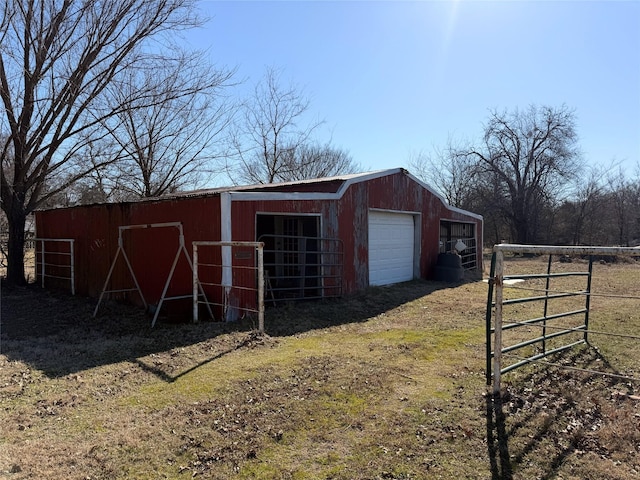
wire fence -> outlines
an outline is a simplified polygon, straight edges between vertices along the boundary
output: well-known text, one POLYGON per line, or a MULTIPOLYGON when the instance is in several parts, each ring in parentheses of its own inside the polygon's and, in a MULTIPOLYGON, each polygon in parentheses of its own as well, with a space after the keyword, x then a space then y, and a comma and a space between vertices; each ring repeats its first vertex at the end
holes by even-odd
POLYGON ((264 299, 265 295, 264 246, 263 242, 238 242, 192 241, 193 255, 193 319, 198 322, 200 305, 205 305, 215 317, 228 321, 233 321, 245 315, 253 315, 257 316, 259 333, 264 333, 264 299))

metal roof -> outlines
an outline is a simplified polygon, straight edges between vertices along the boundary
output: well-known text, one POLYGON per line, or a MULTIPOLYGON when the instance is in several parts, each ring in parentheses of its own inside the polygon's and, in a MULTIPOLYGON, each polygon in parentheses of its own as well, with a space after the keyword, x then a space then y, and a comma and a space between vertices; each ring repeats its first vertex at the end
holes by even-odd
MULTIPOLYGON (((277 192, 287 191, 288 192, 296 192, 296 186, 304 186, 303 192, 308 192, 313 191, 313 185, 325 185, 331 183, 336 184, 335 188, 331 189, 335 192, 346 182, 352 183, 406 171, 401 168, 395 168, 361 173, 341 175, 337 176, 295 181, 264 184, 242 185, 218 187, 171 193, 155 197, 150 197, 119 202, 98 202, 91 204, 78 205, 65 208, 73 208, 77 206, 100 205, 106 205, 114 203, 128 204, 160 202, 190 198, 217 196, 223 193, 244 192, 257 192, 266 193, 270 191, 277 192)), ((53 208, 40 209, 44 211, 57 209, 66 207, 51 207, 53 208)), ((320 191, 326 192, 326 188, 320 191)))
MULTIPOLYGON (((368 172, 327 177, 294 181, 273 183, 220 187, 181 192, 150 198, 139 200, 142 201, 149 200, 149 201, 173 198, 186 198, 217 195, 221 193, 232 192, 243 192, 258 191, 263 192, 271 190, 281 190, 285 188, 289 191, 295 191, 295 186, 302 185, 306 187, 322 184, 331 183, 342 183, 348 181, 354 182, 367 180, 373 177, 384 176, 397 173, 403 170, 402 168, 395 168, 368 172)), ((304 189, 304 191, 310 191, 309 187, 304 189)))

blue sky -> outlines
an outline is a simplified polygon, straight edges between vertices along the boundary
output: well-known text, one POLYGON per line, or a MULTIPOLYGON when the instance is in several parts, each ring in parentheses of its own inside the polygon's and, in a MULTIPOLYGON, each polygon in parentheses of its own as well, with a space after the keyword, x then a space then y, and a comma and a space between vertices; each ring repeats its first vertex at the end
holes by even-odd
POLYGON ((284 69, 282 78, 295 84, 311 98, 311 114, 327 121, 318 137, 349 151, 355 161, 370 170, 407 166, 411 154, 445 146, 448 138, 479 139, 490 109, 523 109, 532 104, 558 106, 565 104, 575 110, 579 137, 585 160, 595 165, 621 161, 630 173, 640 161, 640 1, 438 1, 404 2, 327 1, 231 2, 203 1, 201 7, 211 18, 205 27, 188 35, 187 40, 195 47, 208 49, 212 62, 222 66, 237 67, 237 80, 246 80, 235 92, 240 95, 261 78, 267 65, 284 69))

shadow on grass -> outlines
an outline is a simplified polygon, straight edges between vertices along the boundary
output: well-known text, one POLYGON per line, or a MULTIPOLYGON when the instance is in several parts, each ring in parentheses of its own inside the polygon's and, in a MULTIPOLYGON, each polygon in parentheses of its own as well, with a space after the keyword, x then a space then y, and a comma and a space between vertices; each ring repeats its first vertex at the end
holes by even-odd
POLYGON ((589 444, 588 433, 598 429, 603 418, 592 402, 597 396, 608 397, 611 388, 623 386, 620 374, 595 348, 585 345, 550 358, 549 362, 585 369, 582 373, 557 367, 544 366, 519 379, 500 393, 486 396, 487 445, 492 480, 511 480, 515 470, 520 478, 528 478, 527 469, 534 463, 537 471, 531 473, 530 478, 550 479, 558 477, 559 469, 569 456, 576 452, 594 447, 589 444))
POLYGON ((508 437, 506 429, 506 418, 503 406, 503 400, 500 394, 486 396, 487 439, 489 461, 493 480, 508 480, 512 479, 512 469, 508 443, 508 437))
POLYGON ((255 329, 246 335, 237 343, 221 351, 215 355, 207 358, 197 363, 175 375, 168 374, 165 370, 146 363, 139 358, 133 360, 142 370, 155 375, 167 383, 172 383, 191 372, 224 356, 235 351, 253 344, 259 341, 261 336, 255 329))
MULTIPOLYGON (((51 378, 60 377, 98 366, 130 361, 168 381, 175 381, 176 375, 167 372, 162 364, 157 367, 138 360, 142 357, 171 351, 203 342, 202 359, 190 371, 245 346, 251 339, 256 325, 248 319, 230 323, 208 321, 195 324, 184 318, 179 322, 171 322, 161 316, 155 329, 150 328, 151 318, 138 308, 110 302, 103 303, 96 319, 92 317, 96 300, 45 290, 33 285, 26 287, 10 287, 2 285, 0 324, 0 352, 10 360, 22 361, 51 378)), ((377 287, 339 299, 290 304, 268 309, 265 316, 265 328, 267 335, 274 337, 287 336, 335 325, 362 322, 401 305, 439 290, 459 285, 425 281, 414 281, 387 287, 377 287)))

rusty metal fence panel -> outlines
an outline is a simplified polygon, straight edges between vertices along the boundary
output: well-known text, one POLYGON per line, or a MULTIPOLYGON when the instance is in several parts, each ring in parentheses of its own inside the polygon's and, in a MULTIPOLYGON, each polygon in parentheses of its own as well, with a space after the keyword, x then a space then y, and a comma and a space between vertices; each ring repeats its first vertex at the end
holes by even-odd
POLYGON ((263 242, 245 242, 193 241, 193 320, 198 322, 200 305, 205 305, 215 318, 231 321, 246 315, 257 315, 258 331, 264 334, 264 289, 263 242))
POLYGON ((344 257, 343 244, 340 239, 302 236, 276 235, 263 235, 258 239, 265 244, 264 253, 265 289, 266 301, 275 304, 282 301, 307 300, 341 296, 343 292, 343 285, 344 257))
POLYGON ((445 241, 441 240, 440 249, 439 248, 440 253, 445 253, 455 251, 455 245, 460 241, 465 244, 466 248, 460 252, 458 252, 461 257, 462 267, 466 270, 475 270, 478 268, 477 255, 477 243, 476 238, 457 238, 453 240, 445 241))

